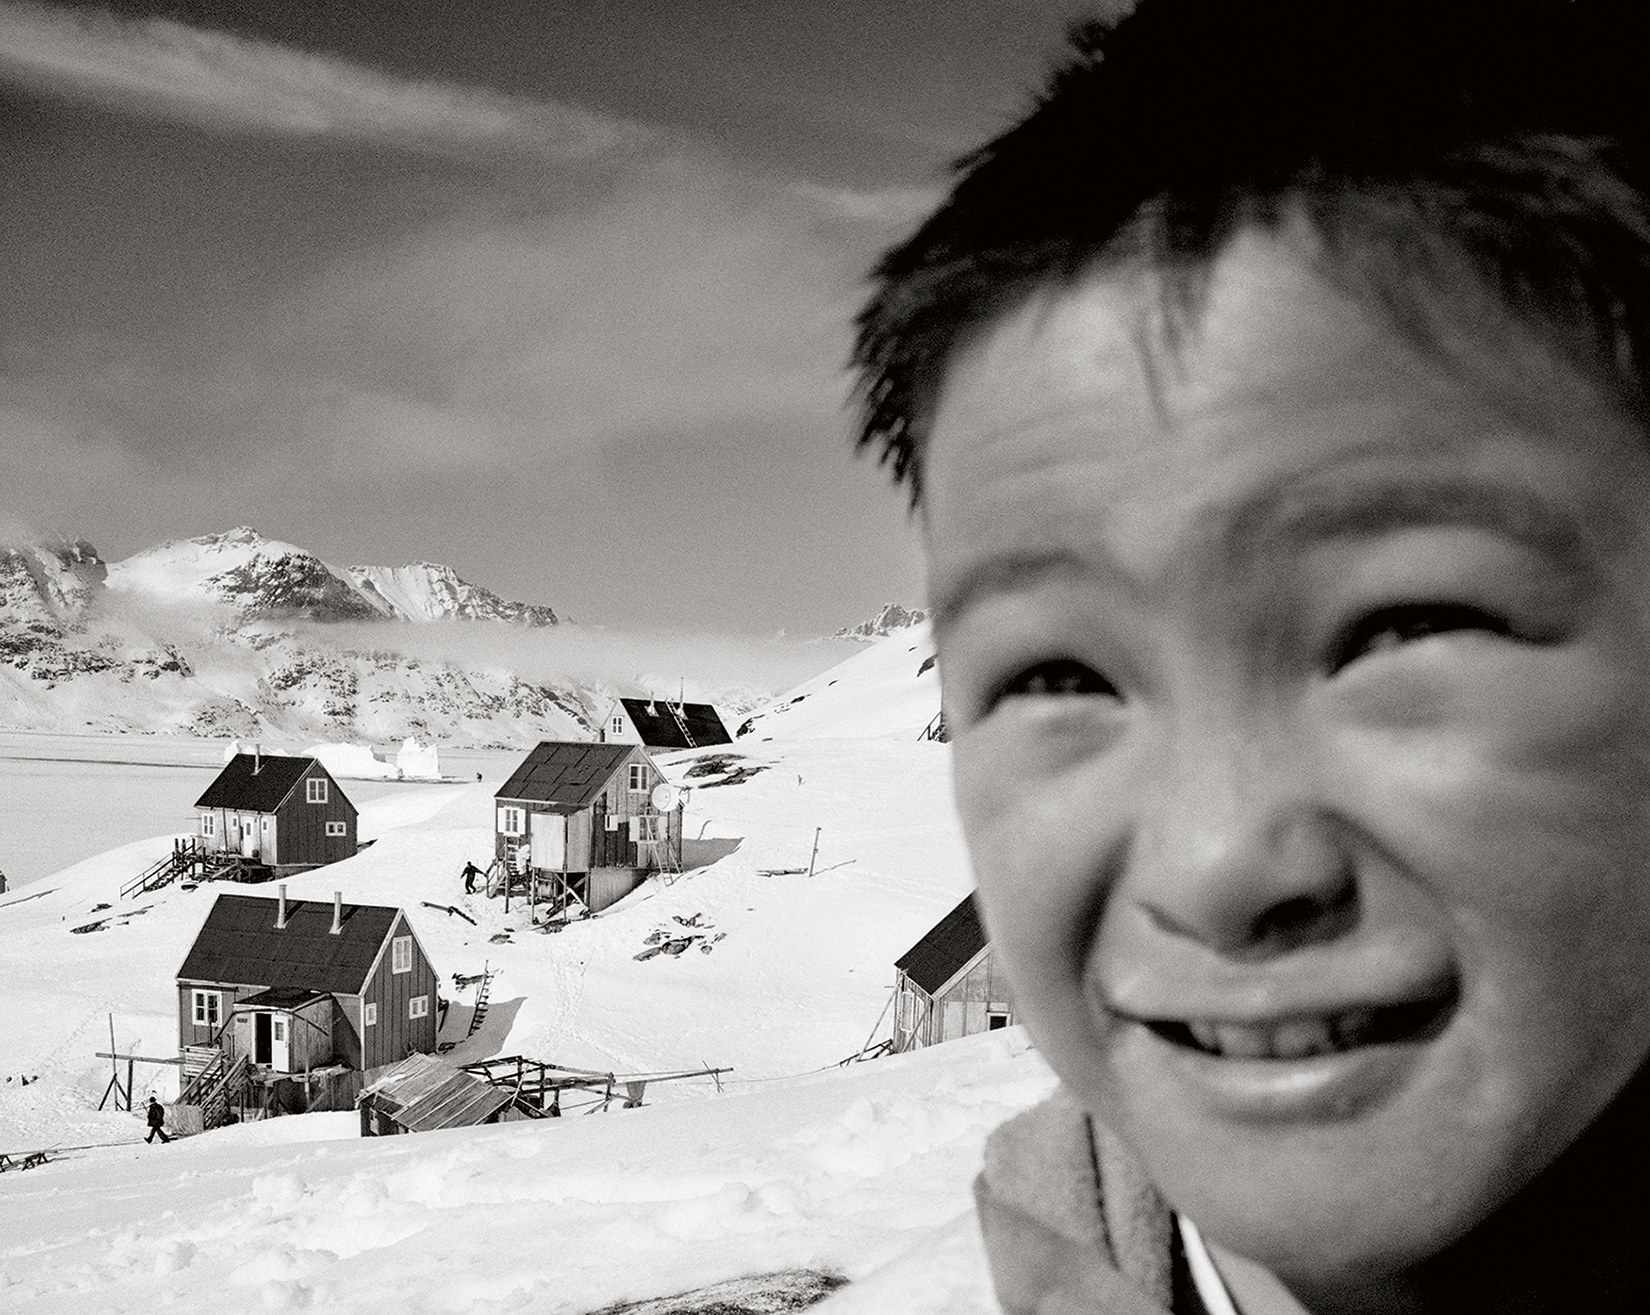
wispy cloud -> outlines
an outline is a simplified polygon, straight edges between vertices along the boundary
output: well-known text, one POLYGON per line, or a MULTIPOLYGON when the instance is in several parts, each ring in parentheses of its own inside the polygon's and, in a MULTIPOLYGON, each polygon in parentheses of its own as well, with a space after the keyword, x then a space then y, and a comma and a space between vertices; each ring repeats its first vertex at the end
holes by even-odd
POLYGON ((794 190, 802 199, 835 217, 857 222, 894 226, 912 224, 932 211, 943 198, 945 189, 938 187, 889 187, 871 190, 828 186, 810 182, 796 184, 794 190))
POLYGON ((210 130, 379 142, 410 150, 449 156, 492 150, 527 154, 555 161, 586 159, 641 145, 651 134, 644 125, 569 105, 448 84, 395 77, 344 59, 301 52, 278 44, 198 29, 168 19, 126 19, 102 12, 69 11, 36 4, 0 2, 0 79, 192 124, 210 130))

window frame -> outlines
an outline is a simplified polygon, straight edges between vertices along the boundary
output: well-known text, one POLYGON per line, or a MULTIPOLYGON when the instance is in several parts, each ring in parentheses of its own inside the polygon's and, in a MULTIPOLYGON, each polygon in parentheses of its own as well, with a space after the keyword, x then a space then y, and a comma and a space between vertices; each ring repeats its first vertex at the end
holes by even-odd
POLYGON ((411 972, 413 967, 412 944, 412 936, 408 934, 392 938, 391 947, 391 956, 392 960, 391 973, 395 975, 411 972))
POLYGON ((192 988, 191 1015, 194 1026, 210 1028, 216 1031, 223 1023, 222 992, 203 988, 192 988))
POLYGON ((377 1002, 365 1002, 363 1009, 363 1027, 377 1026, 378 1022, 377 1014, 378 1010, 377 1002))
POLYGON ((330 820, 325 823, 325 834, 329 837, 347 837, 347 826, 345 822, 340 820, 336 821, 330 820))
POLYGON ((429 1013, 429 996, 425 994, 411 997, 409 1001, 409 1019, 427 1017, 429 1013))
POLYGON ((625 718, 621 715, 614 715, 611 720, 610 727, 610 734, 617 735, 623 734, 625 730, 625 718))
POLYGON ((526 809, 519 805, 499 805, 499 835, 518 837, 524 834, 526 809))
POLYGON ((644 793, 648 790, 647 779, 647 767, 645 763, 631 762, 628 766, 628 793, 644 793))
POLYGON ((312 776, 306 778, 306 803, 326 805, 329 801, 328 780, 324 777, 312 776))
POLYGON ((201 828, 201 835, 205 838, 214 838, 216 834, 216 816, 214 812, 207 811, 200 814, 201 828))

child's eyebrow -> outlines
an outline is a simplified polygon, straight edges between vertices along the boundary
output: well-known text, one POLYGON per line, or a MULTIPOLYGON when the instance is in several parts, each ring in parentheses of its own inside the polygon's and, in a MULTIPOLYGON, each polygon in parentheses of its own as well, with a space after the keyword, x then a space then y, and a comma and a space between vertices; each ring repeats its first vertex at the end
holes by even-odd
POLYGON ((1245 505, 1231 518, 1222 537, 1233 562, 1249 562, 1333 539, 1374 536, 1403 529, 1445 525, 1478 528, 1502 534, 1562 563, 1581 569, 1593 563, 1599 541, 1612 536, 1613 520, 1600 509, 1588 510, 1589 534, 1580 517, 1534 489, 1511 484, 1458 479, 1419 479, 1399 476, 1280 488, 1245 505))
POLYGON ((1069 548, 1056 546, 1007 552, 983 559, 946 584, 934 584, 930 599, 931 623, 937 642, 983 597, 1024 592, 1044 583, 1102 578, 1121 595, 1138 600, 1145 592, 1141 582, 1107 559, 1069 548))

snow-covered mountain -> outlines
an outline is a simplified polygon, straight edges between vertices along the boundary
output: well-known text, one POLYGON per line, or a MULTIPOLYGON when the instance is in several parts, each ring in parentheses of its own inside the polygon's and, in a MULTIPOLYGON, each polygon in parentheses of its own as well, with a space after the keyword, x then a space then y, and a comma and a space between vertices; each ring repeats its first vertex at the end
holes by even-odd
POLYGON ((25 624, 41 624, 52 628, 83 613, 104 585, 108 567, 86 540, 61 541, 0 547, 0 619, 25 624))
POLYGON ((922 623, 929 616, 924 609, 907 609, 891 601, 885 605, 876 616, 851 627, 846 627, 833 633, 832 639, 873 642, 922 623))
POLYGON ((737 727, 736 740, 798 739, 885 738, 917 740, 938 727, 941 702, 939 675, 929 624, 923 620, 870 643, 867 648, 756 710, 737 727))
POLYGON ((532 626, 556 625, 559 619, 549 606, 524 603, 505 599, 491 591, 461 579, 449 566, 416 561, 406 566, 390 567, 355 565, 346 569, 357 590, 389 617, 409 621, 467 620, 496 621, 532 626))
POLYGON ((558 623, 551 607, 510 601, 460 578, 449 566, 420 562, 398 567, 364 566, 334 568, 309 551, 286 542, 268 539, 244 525, 223 533, 170 541, 110 565, 106 585, 112 592, 161 604, 204 602, 229 605, 242 618, 275 617, 325 622, 375 620, 422 622, 449 620, 484 620, 538 626, 558 623))
POLYGON ((244 529, 169 543, 109 566, 86 541, 0 546, 0 725, 27 729, 167 732, 209 736, 275 736, 298 739, 400 740, 412 735, 453 744, 512 744, 539 738, 585 738, 592 712, 577 689, 523 681, 511 672, 327 643, 322 627, 290 628, 295 621, 493 619, 541 625, 554 623, 550 609, 510 603, 465 582, 445 567, 420 566, 383 573, 400 584, 395 602, 370 594, 312 554, 244 529))

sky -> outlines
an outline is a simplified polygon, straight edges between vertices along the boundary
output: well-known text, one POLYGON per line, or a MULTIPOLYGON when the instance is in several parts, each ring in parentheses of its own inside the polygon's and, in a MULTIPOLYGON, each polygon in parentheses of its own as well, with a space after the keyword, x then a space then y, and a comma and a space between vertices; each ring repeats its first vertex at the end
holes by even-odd
POLYGON ((0 279, 9 292, 0 330, 0 538, 49 533, 89 539, 111 561, 164 541, 249 525, 341 565, 438 561, 497 592, 595 624, 817 634, 862 620, 886 601, 921 602, 916 540, 903 501, 870 459, 853 459, 846 355, 867 269, 941 195, 949 161, 1013 119, 1042 80, 1079 0, 962 0, 942 6, 844 0, 589 3, 290 0, 268 5, 172 0, 95 5, 0 2, 0 279))

